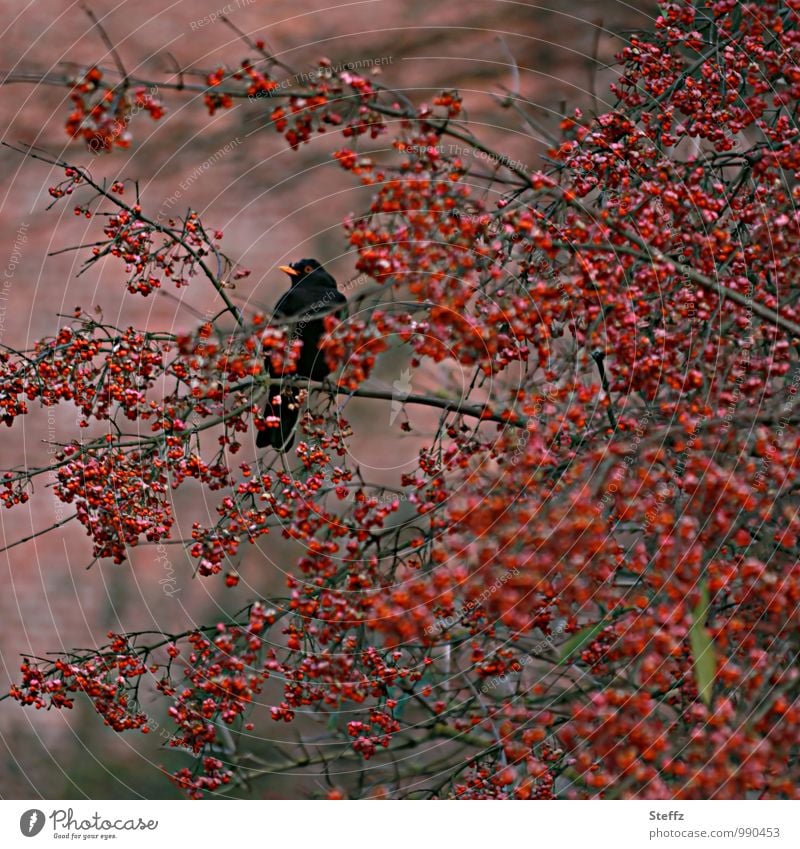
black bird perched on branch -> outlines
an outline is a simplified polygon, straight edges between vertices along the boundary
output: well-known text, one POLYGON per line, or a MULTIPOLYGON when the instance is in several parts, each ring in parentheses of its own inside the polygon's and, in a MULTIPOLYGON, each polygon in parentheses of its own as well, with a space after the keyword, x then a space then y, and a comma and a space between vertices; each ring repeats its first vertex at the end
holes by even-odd
MULTIPOLYGON (((291 288, 278 300, 273 313, 275 323, 280 323, 280 318, 293 319, 288 325, 290 339, 302 341, 302 348, 292 375, 320 381, 329 374, 329 369, 319 345, 324 336, 324 317, 331 314, 345 315, 346 297, 338 291, 335 279, 315 259, 304 259, 279 268, 291 277, 291 288)), ((263 416, 279 418, 279 426, 259 431, 255 444, 260 448, 271 446, 279 450, 288 450, 294 442, 294 430, 299 414, 299 397, 300 387, 288 381, 284 386, 269 386, 269 397, 263 416)), ((268 357, 265 364, 272 377, 280 377, 273 368, 268 357)))

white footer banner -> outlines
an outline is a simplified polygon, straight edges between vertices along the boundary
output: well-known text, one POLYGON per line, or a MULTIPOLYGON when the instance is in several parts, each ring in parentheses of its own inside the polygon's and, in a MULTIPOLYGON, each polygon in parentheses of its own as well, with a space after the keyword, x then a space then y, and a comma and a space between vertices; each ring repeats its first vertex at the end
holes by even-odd
POLYGON ((524 849, 549 846, 633 849, 644 847, 742 847, 800 847, 800 802, 784 801, 533 801, 497 802, 475 801, 432 802, 328 801, 84 801, 0 800, 0 847, 15 847, 89 842, 114 846, 185 846, 188 840, 199 839, 205 845, 230 846, 238 840, 258 840, 259 845, 312 849, 317 843, 326 849, 406 849, 412 847, 496 846, 509 839, 524 849))

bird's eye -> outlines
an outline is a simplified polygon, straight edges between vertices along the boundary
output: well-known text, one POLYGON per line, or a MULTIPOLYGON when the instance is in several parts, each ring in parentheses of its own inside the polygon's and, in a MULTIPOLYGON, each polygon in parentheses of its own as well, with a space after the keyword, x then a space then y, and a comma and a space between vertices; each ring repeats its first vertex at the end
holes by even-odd
POLYGON ((310 273, 313 271, 313 267, 310 265, 306 265, 304 268, 304 273, 310 273))

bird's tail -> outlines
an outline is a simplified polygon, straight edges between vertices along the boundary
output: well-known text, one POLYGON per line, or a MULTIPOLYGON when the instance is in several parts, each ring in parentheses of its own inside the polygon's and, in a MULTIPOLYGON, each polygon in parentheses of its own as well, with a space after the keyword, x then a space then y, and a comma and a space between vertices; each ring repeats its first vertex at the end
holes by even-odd
POLYGON ((298 399, 298 390, 294 387, 287 386, 281 388, 279 397, 281 401, 273 403, 273 398, 267 401, 264 412, 264 417, 268 419, 274 418, 279 420, 278 426, 272 426, 258 432, 256 439, 256 444, 259 449, 270 446, 276 449, 285 451, 291 448, 294 441, 294 432, 300 411, 298 399))

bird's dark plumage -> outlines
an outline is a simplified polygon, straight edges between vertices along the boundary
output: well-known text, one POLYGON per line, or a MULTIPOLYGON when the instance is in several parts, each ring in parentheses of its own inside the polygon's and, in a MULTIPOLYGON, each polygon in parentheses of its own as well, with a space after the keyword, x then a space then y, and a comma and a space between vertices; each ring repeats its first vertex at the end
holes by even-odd
MULTIPOLYGON (((274 310, 274 323, 279 324, 281 318, 291 318, 292 322, 287 324, 289 338, 302 341, 302 347, 293 376, 321 380, 330 373, 323 354, 318 347, 325 334, 324 317, 331 314, 343 315, 346 311, 346 298, 337 289, 336 280, 314 259, 305 259, 280 268, 291 276, 291 287, 278 301, 274 310)), ((286 386, 269 386, 269 397, 263 416, 278 418, 280 423, 278 427, 269 427, 257 433, 256 444, 259 448, 271 446, 279 450, 288 450, 294 442, 294 430, 300 411, 298 403, 299 387, 296 383, 287 381, 286 386)), ((266 364, 271 377, 279 377, 268 358, 266 364)))

